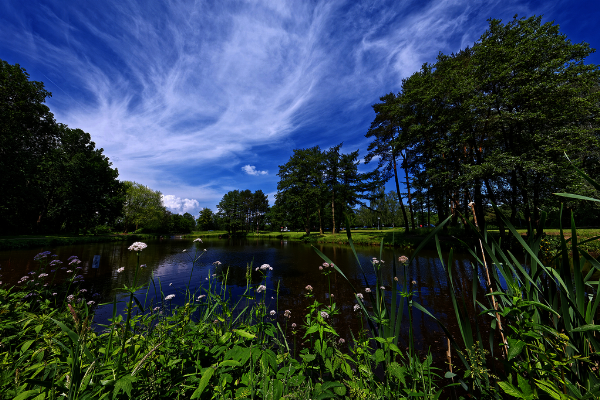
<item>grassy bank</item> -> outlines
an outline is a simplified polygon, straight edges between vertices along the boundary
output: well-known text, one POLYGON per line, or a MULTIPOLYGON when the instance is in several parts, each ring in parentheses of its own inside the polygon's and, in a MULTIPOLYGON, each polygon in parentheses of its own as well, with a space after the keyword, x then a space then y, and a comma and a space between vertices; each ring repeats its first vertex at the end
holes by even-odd
POLYGON ((148 238, 155 237, 154 235, 138 234, 123 234, 119 235, 43 235, 45 236, 35 235, 7 236, 0 237, 0 250, 22 249, 29 248, 45 248, 63 245, 88 244, 93 243, 139 240, 145 240, 148 238))

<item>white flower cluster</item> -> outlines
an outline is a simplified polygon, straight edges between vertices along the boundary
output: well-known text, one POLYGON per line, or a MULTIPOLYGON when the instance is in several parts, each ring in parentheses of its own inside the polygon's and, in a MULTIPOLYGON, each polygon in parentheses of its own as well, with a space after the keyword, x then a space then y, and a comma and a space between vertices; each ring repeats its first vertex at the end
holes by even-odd
POLYGON ((122 268, 118 268, 116 272, 119 273, 123 272, 125 269, 124 267, 120 267, 122 268))
POLYGON ((321 316, 321 317, 325 319, 329 318, 329 314, 327 312, 323 311, 322 310, 320 314, 321 316))
POLYGON ((264 264, 259 267, 256 268, 255 271, 258 271, 259 269, 264 271, 268 270, 272 271, 274 269, 268 264, 264 264))
POLYGON ((313 289, 314 288, 310 285, 308 285, 304 288, 308 291, 312 291, 313 289))
POLYGON ((203 243, 201 239, 200 238, 196 238, 194 241, 194 242, 198 242, 203 243))
POLYGON ((264 285, 260 285, 257 289, 257 293, 259 293, 266 290, 266 286, 264 285))
POLYGON ((276 312, 275 310, 271 310, 270 313, 271 316, 273 316, 277 313, 276 312))
POLYGON ((290 318, 291 318, 291 311, 289 310, 285 310, 284 315, 285 317, 290 318))
POLYGON ((218 266, 222 264, 220 261, 216 261, 212 263, 213 265, 218 266))
POLYGON ((367 293, 371 293, 371 289, 369 288, 365 288, 365 292, 367 293))
POLYGON ((165 300, 172 300, 175 296, 175 294, 172 294, 167 296, 166 295, 165 300))
POLYGON ((199 301, 207 295, 199 295, 197 299, 197 301, 199 301))
POLYGON ((145 243, 141 242, 134 242, 128 249, 131 251, 135 251, 139 252, 146 248, 147 246, 145 243))
POLYGON ((362 293, 357 293, 356 296, 362 300, 364 297, 362 293))
POLYGON ((357 304, 355 304, 354 307, 353 306, 355 312, 359 310, 360 308, 361 307, 357 304))

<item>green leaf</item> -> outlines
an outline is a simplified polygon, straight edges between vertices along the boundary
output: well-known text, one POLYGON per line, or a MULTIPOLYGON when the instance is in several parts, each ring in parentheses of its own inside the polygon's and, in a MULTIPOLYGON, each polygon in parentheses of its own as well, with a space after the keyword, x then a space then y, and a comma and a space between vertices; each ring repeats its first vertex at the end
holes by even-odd
POLYGON ((23 345, 21 347, 21 353, 23 353, 28 350, 30 346, 34 343, 35 340, 30 340, 23 343, 23 345))
POLYGON ((509 395, 521 399, 527 399, 523 395, 518 389, 508 382, 498 382, 498 384, 503 391, 509 395))
POLYGON ((125 392, 131 399, 131 392, 133 388, 133 387, 132 383, 136 381, 137 377, 127 374, 122 377, 118 380, 116 381, 115 386, 113 393, 113 398, 115 398, 121 390, 125 392))
POLYGON ((241 336, 248 339, 252 339, 256 338, 256 335, 240 329, 234 329, 233 332, 234 332, 240 336, 241 336))
POLYGON ((191 399, 201 398, 200 397, 208 384, 215 371, 215 369, 211 366, 206 369, 203 373, 198 387, 193 393, 191 397, 191 399))
POLYGON ((588 324, 589 325, 585 325, 578 328, 572 329, 571 332, 579 332, 592 331, 590 330, 596 331, 600 330, 600 325, 588 324))
POLYGON ((509 346, 508 351, 508 360, 510 360, 519 355, 523 349, 526 344, 525 342, 517 339, 513 339, 509 337, 507 340, 509 346))
POLYGON ((23 392, 14 398, 14 400, 24 400, 38 393, 39 393, 39 389, 34 389, 36 390, 30 390, 23 392))
POLYGON ((240 366, 241 364, 240 362, 233 360, 226 360, 220 363, 219 364, 220 367, 233 366, 240 366))

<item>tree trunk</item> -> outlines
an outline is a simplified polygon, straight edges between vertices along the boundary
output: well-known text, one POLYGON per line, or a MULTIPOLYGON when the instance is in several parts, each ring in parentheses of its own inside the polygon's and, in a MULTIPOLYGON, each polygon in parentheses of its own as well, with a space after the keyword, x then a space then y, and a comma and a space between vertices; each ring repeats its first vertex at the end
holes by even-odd
POLYGON ((397 192, 398 197, 401 208, 405 222, 405 233, 409 233, 410 231, 408 218, 406 214, 406 212, 401 196, 399 186, 399 185, 396 160, 395 156, 393 156, 393 161, 394 175, 397 192))
POLYGON ((409 208, 409 213, 411 217, 411 221, 412 229, 415 230, 415 222, 413 218, 413 211, 411 193, 409 179, 408 168, 406 158, 406 157, 403 153, 402 158, 403 158, 402 167, 404 169, 405 175, 407 191, 408 204, 409 208))
POLYGON ((310 217, 308 207, 306 210, 306 216, 305 229, 305 233, 306 235, 310 235, 310 217))
POLYGON ((322 217, 321 212, 321 208, 320 206, 318 210, 319 222, 319 231, 322 236, 323 233, 322 217))
POLYGON ((332 234, 334 234, 336 233, 335 216, 335 211, 334 202, 335 192, 332 192, 332 200, 331 204, 332 210, 332 234))

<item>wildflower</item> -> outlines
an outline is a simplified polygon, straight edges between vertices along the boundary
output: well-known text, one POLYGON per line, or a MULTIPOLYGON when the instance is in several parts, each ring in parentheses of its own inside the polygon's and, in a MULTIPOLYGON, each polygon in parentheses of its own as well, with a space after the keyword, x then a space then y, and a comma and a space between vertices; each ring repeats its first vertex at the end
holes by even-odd
POLYGON ((39 278, 47 277, 49 275, 45 273, 43 273, 39 275, 39 278))
POLYGON ((219 322, 218 318, 217 320, 216 318, 213 322, 214 324, 218 324, 219 322))
POLYGON ((142 264, 141 266, 140 264, 140 268, 146 268, 146 264, 142 264))
POLYGON ((310 285, 308 285, 304 288, 308 291, 312 291, 313 289, 314 288, 310 285))
POLYGON ((158 306, 154 308, 153 311, 154 312, 156 312, 160 310, 160 306, 159 308, 158 306))
POLYGON ((330 297, 333 298, 334 296, 334 294, 330 294, 330 297))
POLYGON ((414 285, 418 284, 417 283, 414 279, 411 283, 414 285))
POLYGON ((87 289, 80 289, 80 292, 83 293, 87 293, 87 289))
POLYGON ((222 264, 220 261, 216 261, 211 264, 218 266, 222 264))
POLYGON ((297 323, 292 323, 291 327, 293 328, 291 329, 295 329, 297 325, 295 324, 297 323))
POLYGON ((273 316, 277 313, 276 312, 275 310, 271 310, 270 313, 271 316, 273 316))
POLYGON ((216 274, 212 274, 212 277, 216 277, 216 274))
POLYGON ((265 264, 261 265, 260 269, 263 270, 271 270, 272 272, 273 268, 268 264, 265 264))
POLYGON ((125 268, 123 267, 122 267, 116 270, 118 271, 115 272, 119 273, 123 272, 125 268))
POLYGON ((200 295, 199 297, 198 295, 197 301, 199 301, 206 296, 204 295, 200 295))
POLYGON ((320 314, 321 316, 321 317, 325 319, 329 317, 329 314, 327 312, 323 311, 322 310, 320 314))
POLYGON ((403 264, 407 263, 409 259, 407 258, 409 257, 404 256, 400 256, 398 260, 399 262, 403 264))
POLYGON ((57 294, 55 291, 53 294, 52 292, 52 296, 56 296, 57 294))
POLYGON ((139 252, 146 248, 147 246, 145 243, 141 242, 134 242, 128 249, 131 251, 135 251, 139 252))
POLYGON ((340 338, 339 340, 339 344, 344 344, 345 343, 345 339, 344 338, 340 338))
POLYGON ((182 252, 186 252, 188 250, 184 249, 183 248, 182 252))
POLYGON ((259 293, 265 290, 266 290, 266 286, 264 285, 260 285, 257 289, 257 293, 259 293))
POLYGON ((323 267, 321 266, 319 266, 319 270, 322 271, 323 269, 323 267))
POLYGON ((67 300, 69 303, 73 301, 74 297, 74 295, 69 295, 68 297, 67 295, 67 300))
POLYGON ((30 278, 27 276, 23 276, 21 279, 21 280, 25 281, 30 278))
POLYGON ((198 238, 194 240, 194 242, 198 242, 202 243, 202 240, 199 238, 198 238))
POLYGON ((380 287, 381 290, 385 290, 385 287, 383 286, 380 287))
POLYGON ((331 265, 330 264, 326 262, 322 264, 322 267, 327 268, 331 265))
POLYGON ((69 261, 71 261, 78 258, 77 256, 73 255, 69 257, 68 260, 69 261))
POLYGON ((359 310, 360 308, 359 304, 355 304, 353 308, 355 312, 359 310))
POLYGON ((258 272, 259 271, 259 267, 256 267, 255 271, 258 272))
POLYGON ((78 275, 73 278, 73 282, 82 282, 84 281, 84 277, 82 275, 78 275))
POLYGON ((362 300, 364 297, 362 293, 357 293, 356 296, 362 300))
POLYGON ((205 252, 208 250, 206 249, 202 250, 205 252))
POLYGON ((83 268, 78 266, 78 267, 75 268, 76 271, 82 270, 83 268))
POLYGON ((367 293, 371 293, 371 289, 369 288, 365 288, 365 292, 367 293))
POLYGON ((284 315, 284 317, 291 318, 291 311, 289 310, 285 310, 284 315))
POLYGON ((169 286, 172 286, 172 283, 169 283, 169 286))
POLYGON ((45 258, 52 253, 50 251, 46 251, 41 253, 40 253, 35 256, 34 259, 36 261, 40 261, 40 260, 45 258))
POLYGON ((394 281, 398 282, 398 277, 394 277, 394 281))
POLYGON ((175 294, 172 294, 167 296, 166 295, 165 300, 172 300, 175 296, 175 294))
MULTIPOLYGON (((79 264, 82 262, 78 259, 73 259, 73 260, 69 262, 69 265, 79 264)), ((57 261, 59 260, 54 260, 57 261)), ((51 264, 52 266, 52 263, 51 264)))
POLYGON ((67 270, 66 273, 71 273, 74 271, 70 270, 67 270))
POLYGON ((59 265, 63 263, 59 260, 54 260, 52 261, 51 261, 49 265, 52 266, 59 265))
POLYGON ((36 273, 36 271, 33 271, 28 273, 31 275, 35 275, 36 273))
POLYGON ((95 302, 93 301, 88 301, 87 304, 89 306, 91 306, 95 304, 95 302))

